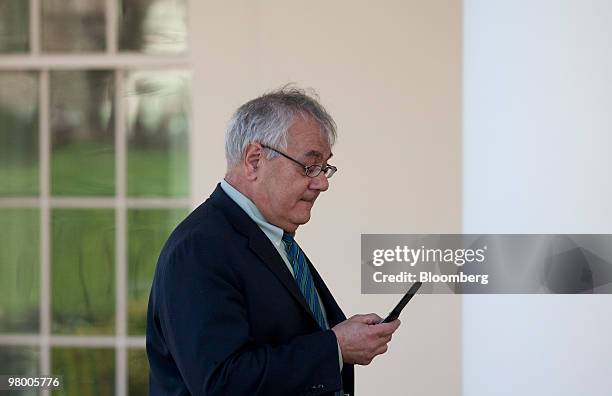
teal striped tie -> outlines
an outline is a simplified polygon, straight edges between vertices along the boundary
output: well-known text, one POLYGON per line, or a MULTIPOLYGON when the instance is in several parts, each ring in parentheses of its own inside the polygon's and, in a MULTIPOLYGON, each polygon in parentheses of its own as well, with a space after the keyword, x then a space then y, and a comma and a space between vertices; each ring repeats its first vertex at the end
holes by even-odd
POLYGON ((284 243, 290 265, 293 269, 296 282, 310 309, 319 326, 324 330, 329 329, 327 321, 323 314, 318 295, 315 285, 303 252, 294 239, 292 235, 285 233, 282 239, 284 243))
MULTIPOLYGON (((309 307, 321 329, 325 330, 329 329, 328 322, 323 314, 318 295, 315 285, 303 252, 291 234, 284 233, 282 238, 288 258, 289 263, 293 269, 296 282, 309 307)), ((334 396, 340 396, 344 395, 343 390, 334 392, 334 396)))

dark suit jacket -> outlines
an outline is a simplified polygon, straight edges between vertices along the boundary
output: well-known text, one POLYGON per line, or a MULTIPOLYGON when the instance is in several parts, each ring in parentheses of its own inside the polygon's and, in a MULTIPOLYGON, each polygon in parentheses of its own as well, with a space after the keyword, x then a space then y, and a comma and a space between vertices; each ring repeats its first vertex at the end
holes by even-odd
MULTIPOLYGON (((211 197, 187 217, 173 232, 163 248, 157 266, 150 296, 147 323, 147 352, 150 365, 150 394, 155 395, 221 395, 225 396, 254 395, 330 395, 341 387, 353 396, 354 380, 353 366, 346 363, 340 374, 336 336, 333 331, 320 329, 286 265, 269 239, 241 208, 217 186, 211 197)), ((346 319, 315 268, 309 263, 315 284, 326 310, 330 327, 346 319)))

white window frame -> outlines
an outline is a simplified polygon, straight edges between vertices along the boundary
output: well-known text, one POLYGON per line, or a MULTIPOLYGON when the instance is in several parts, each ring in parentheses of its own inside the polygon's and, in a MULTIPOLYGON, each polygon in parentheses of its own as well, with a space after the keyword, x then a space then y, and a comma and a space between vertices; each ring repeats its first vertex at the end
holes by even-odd
MULTIPOLYGON (((40 282, 39 309, 40 334, 12 334, 0 333, 0 346, 33 346, 39 348, 40 375, 61 374, 51 372, 51 348, 56 346, 91 348, 109 347, 115 350, 115 391, 118 396, 127 396, 128 383, 127 348, 145 348, 145 337, 128 336, 127 325, 127 209, 161 208, 166 209, 192 207, 191 198, 128 198, 126 192, 126 160, 127 150, 126 111, 127 103, 122 96, 125 71, 134 70, 174 69, 191 70, 190 53, 163 56, 117 52, 117 34, 118 0, 105 0, 106 36, 107 49, 104 53, 92 54, 46 54, 41 52, 40 28, 41 14, 40 0, 30 0, 30 51, 22 54, 0 54, 0 71, 39 71, 39 197, 0 197, 0 208, 40 208, 40 282), (50 168, 49 71, 68 70, 113 70, 115 86, 114 92, 115 114, 115 177, 116 189, 114 197, 50 197, 50 168), (50 219, 51 210, 58 208, 111 208, 115 210, 115 289, 116 297, 115 336, 60 336, 51 334, 50 219)), ((189 139, 193 137, 193 112, 191 112, 189 139)), ((49 395, 50 391, 42 391, 42 395, 49 395)))

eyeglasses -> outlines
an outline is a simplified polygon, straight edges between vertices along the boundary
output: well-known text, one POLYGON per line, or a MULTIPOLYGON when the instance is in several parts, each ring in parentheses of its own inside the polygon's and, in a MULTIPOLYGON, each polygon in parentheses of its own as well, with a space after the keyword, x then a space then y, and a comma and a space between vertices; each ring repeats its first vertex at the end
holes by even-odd
POLYGON ((312 178, 317 177, 322 171, 327 179, 331 178, 337 171, 337 167, 328 164, 324 166, 316 164, 314 165, 305 165, 299 161, 278 150, 268 146, 262 144, 262 147, 273 151, 277 153, 299 165, 304 168, 305 175, 312 178))

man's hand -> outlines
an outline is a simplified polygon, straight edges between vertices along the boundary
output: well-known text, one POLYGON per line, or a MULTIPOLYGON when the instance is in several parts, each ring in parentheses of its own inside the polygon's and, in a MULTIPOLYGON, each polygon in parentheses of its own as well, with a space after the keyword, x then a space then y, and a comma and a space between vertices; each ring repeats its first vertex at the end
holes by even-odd
POLYGON ((332 328, 335 334, 341 349, 343 360, 345 363, 354 364, 367 365, 372 361, 374 357, 387 351, 387 344, 391 339, 393 334, 400 324, 399 318, 389 323, 377 324, 383 319, 374 313, 365 315, 355 315, 348 319, 338 324, 332 328))

